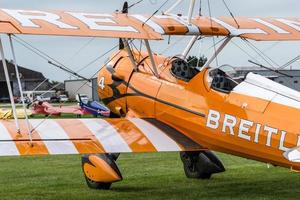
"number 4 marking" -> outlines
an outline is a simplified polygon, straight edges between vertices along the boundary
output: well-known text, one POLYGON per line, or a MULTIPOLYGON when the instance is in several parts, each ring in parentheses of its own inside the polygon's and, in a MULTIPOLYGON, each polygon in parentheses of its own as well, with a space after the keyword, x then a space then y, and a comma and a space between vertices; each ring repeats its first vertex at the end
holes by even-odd
POLYGON ((99 81, 99 86, 103 91, 105 87, 105 86, 104 82, 105 84, 105 77, 101 77, 99 81))

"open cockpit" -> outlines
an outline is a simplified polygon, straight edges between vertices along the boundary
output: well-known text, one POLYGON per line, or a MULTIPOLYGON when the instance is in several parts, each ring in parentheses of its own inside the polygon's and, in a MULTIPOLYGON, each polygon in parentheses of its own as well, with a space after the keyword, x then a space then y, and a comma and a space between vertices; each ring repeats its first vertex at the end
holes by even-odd
POLYGON ((221 69, 217 68, 213 69, 211 69, 208 74, 208 79, 210 83, 212 89, 222 92, 228 93, 232 91, 239 83, 233 79, 233 77, 228 73, 227 73, 221 69))

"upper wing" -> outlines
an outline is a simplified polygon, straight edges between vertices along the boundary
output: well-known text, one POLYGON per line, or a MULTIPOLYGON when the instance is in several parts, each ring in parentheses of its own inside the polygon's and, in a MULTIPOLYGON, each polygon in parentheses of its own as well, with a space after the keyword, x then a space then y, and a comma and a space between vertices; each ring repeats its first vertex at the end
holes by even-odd
POLYGON ((55 154, 76 154, 99 153, 130 152, 150 152, 173 151, 189 151, 204 150, 201 146, 188 137, 174 129, 154 119, 146 119, 133 118, 129 119, 45 119, 30 119, 30 123, 34 130, 32 134, 32 143, 26 132, 26 125, 24 120, 20 120, 20 124, 22 132, 21 134, 17 134, 13 120, 10 121, 0 120, 0 156, 19 155, 32 155, 55 154))
POLYGON ((276 41, 283 40, 300 40, 300 18, 282 18, 266 17, 264 18, 236 17, 237 24, 231 17, 225 17, 213 18, 200 16, 192 19, 191 24, 187 23, 187 16, 167 15, 155 15, 151 17, 143 15, 132 15, 116 13, 112 14, 94 13, 62 12, 50 12, 30 10, 20 10, 0 9, 0 33, 21 34, 54 35, 77 36, 105 37, 120 38, 153 39, 162 39, 162 35, 204 35, 231 36, 257 40, 268 41, 272 40, 276 41))
POLYGON ((163 16, 155 15, 149 21, 147 17, 140 15, 131 15, 135 18, 151 27, 159 33, 167 35, 202 35, 209 36, 213 35, 218 36, 228 36, 245 38, 249 39, 265 41, 294 40, 300 40, 300 18, 282 18, 266 17, 262 18, 252 17, 236 17, 237 24, 232 17, 222 17, 214 18, 199 16, 191 20, 191 24, 187 24, 187 16, 179 16, 173 15, 163 16))
POLYGON ((0 9, 0 33, 19 34, 49 35, 74 36, 108 37, 121 38, 157 39, 161 39, 161 35, 157 33, 148 27, 145 27, 140 23, 129 17, 125 14, 120 14, 116 13, 112 14, 94 13, 57 12, 49 12, 33 10, 22 10, 0 9))

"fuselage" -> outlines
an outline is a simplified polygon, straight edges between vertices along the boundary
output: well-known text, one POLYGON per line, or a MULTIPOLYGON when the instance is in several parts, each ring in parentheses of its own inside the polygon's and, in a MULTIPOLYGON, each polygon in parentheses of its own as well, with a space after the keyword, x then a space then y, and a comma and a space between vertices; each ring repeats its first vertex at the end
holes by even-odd
POLYGON ((99 96, 112 112, 120 116, 125 117, 154 118, 165 123, 174 128, 208 149, 214 150, 281 166, 300 169, 300 164, 288 161, 283 155, 286 150, 300 145, 300 134, 299 123, 300 109, 263 99, 234 92, 219 91, 212 88, 209 72, 210 68, 205 68, 194 76, 191 80, 185 81, 177 78, 170 72, 172 59, 159 55, 155 55, 155 61, 158 67, 159 79, 153 75, 150 61, 146 53, 133 52, 139 67, 136 71, 133 67, 126 52, 122 50, 112 55, 110 62, 99 71, 98 78, 98 90, 99 96))

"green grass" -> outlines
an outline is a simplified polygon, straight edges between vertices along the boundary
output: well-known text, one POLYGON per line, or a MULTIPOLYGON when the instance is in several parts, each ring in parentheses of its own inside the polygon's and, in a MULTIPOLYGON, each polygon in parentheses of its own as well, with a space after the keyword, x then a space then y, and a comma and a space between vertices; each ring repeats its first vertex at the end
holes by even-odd
POLYGON ((300 199, 300 174, 295 173, 291 173, 288 169, 276 167, 267 168, 266 164, 239 158, 222 154, 218 154, 223 161, 227 170, 225 173, 217 174, 213 176, 211 180, 199 180, 187 179, 184 174, 182 166, 178 153, 160 153, 156 154, 122 154, 118 160, 118 164, 123 176, 124 180, 113 185, 111 191, 102 191, 92 190, 87 187, 81 171, 81 161, 80 156, 58 156, 36 157, 22 157, 24 158, 11 157, 0 158, 0 200, 7 199, 106 199, 112 200, 117 199, 209 199, 300 199))

